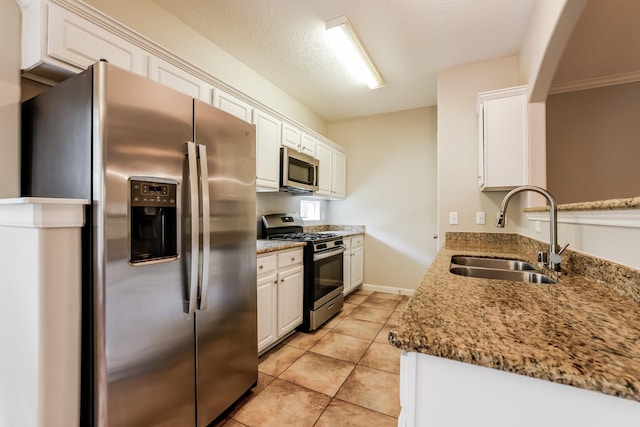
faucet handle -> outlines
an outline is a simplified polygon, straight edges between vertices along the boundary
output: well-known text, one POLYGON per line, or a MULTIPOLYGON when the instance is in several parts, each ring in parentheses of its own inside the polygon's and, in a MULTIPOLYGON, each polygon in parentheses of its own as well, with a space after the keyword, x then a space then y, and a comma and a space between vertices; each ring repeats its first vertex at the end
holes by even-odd
POLYGON ((565 251, 570 244, 568 243, 563 247, 561 247, 563 248, 559 250, 557 254, 560 255, 565 251))

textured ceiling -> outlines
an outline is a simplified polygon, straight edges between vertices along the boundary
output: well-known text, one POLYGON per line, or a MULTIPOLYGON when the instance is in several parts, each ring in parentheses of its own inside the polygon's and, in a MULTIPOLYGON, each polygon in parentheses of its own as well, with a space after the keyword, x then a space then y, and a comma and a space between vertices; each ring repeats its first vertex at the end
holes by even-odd
POLYGON ((233 56, 329 121, 402 110, 437 104, 436 77, 438 71, 457 65, 515 54, 519 49, 536 0, 156 0, 157 3, 233 56), (347 14, 386 82, 385 88, 372 90, 354 81, 342 67, 328 44, 325 32, 325 20, 347 14))

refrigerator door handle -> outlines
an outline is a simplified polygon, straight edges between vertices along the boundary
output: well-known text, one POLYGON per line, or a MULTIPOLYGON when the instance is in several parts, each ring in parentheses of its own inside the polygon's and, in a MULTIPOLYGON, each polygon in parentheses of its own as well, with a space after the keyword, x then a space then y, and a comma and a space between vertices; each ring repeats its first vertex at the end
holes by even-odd
POLYGON ((189 283, 188 315, 194 314, 196 310, 199 268, 199 209, 198 186, 198 178, 196 144, 190 141, 186 143, 189 174, 190 201, 191 213, 191 261, 189 283))
POLYGON ((207 159, 206 146, 201 144, 197 144, 200 169, 200 183, 202 211, 202 231, 203 235, 202 242, 202 255, 201 260, 202 269, 199 283, 200 285, 199 293, 200 293, 198 309, 203 310, 207 309, 208 293, 209 269, 210 245, 210 219, 208 170, 207 159))

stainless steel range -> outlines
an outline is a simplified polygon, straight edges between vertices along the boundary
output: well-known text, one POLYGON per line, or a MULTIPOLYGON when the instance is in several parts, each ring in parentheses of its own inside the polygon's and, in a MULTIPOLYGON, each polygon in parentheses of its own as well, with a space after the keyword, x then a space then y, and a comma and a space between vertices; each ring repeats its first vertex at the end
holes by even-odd
POLYGON ((345 247, 342 238, 334 233, 326 232, 313 233, 303 232, 303 222, 300 216, 296 214, 271 214, 262 217, 262 236, 267 239, 276 240, 302 241, 307 243, 304 249, 303 323, 301 329, 312 332, 336 314, 341 311, 344 302, 343 291, 343 254, 345 247))

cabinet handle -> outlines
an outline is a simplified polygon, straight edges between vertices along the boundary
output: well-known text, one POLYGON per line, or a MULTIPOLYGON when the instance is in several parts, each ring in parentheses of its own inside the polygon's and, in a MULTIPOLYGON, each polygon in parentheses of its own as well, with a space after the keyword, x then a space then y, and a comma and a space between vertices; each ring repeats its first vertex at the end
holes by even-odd
POLYGON ((281 282, 284 282, 284 278, 283 279, 282 277, 281 282))
POLYGON ((259 269, 263 269, 263 265, 259 265, 259 269))
POLYGON ((295 261, 295 257, 292 257, 291 260, 291 262, 294 262, 295 261))

